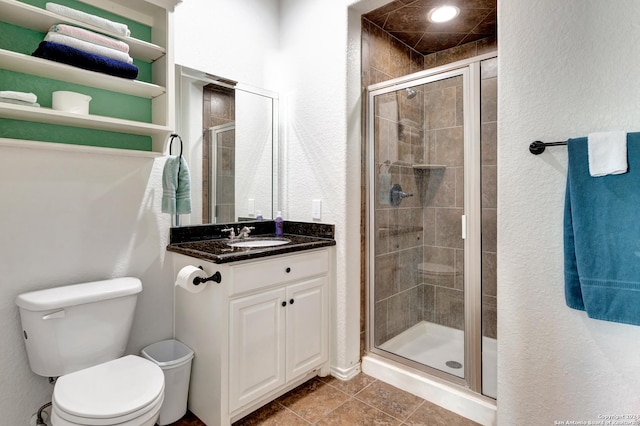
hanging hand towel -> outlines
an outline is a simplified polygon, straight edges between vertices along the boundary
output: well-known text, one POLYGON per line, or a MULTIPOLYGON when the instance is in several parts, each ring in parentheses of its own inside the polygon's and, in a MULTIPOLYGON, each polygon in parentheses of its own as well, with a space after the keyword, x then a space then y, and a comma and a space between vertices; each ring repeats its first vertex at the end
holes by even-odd
POLYGON ((163 213, 176 214, 187 214, 191 213, 190 187, 190 178, 188 166, 183 156, 168 156, 163 171, 163 193, 161 210, 163 213))
POLYGON ((564 219, 564 259, 566 304, 572 308, 585 311, 590 318, 636 325, 640 324, 640 133, 628 133, 627 138, 630 173, 604 176, 595 180, 589 176, 587 138, 568 139, 568 167, 564 219))
POLYGON ((626 173, 628 169, 627 154, 627 134, 623 131, 612 131, 606 132, 589 133, 588 137, 588 154, 589 172, 592 177, 597 177, 626 173))

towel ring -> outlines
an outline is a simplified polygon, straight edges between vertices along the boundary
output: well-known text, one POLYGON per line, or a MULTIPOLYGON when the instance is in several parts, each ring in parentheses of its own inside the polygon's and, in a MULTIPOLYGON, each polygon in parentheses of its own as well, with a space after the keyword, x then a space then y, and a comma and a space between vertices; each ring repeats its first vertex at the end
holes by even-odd
POLYGON ((173 142, 176 137, 179 139, 180 143, 180 151, 179 156, 182 157, 183 149, 183 142, 181 138, 178 134, 174 133, 175 134, 171 134, 170 138, 169 155, 171 155, 172 146, 173 142))

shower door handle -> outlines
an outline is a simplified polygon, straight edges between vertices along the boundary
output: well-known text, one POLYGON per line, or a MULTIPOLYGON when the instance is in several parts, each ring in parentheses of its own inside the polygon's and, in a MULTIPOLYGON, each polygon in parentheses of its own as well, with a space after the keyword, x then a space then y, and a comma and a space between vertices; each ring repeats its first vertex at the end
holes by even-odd
POLYGON ((464 241, 466 239, 467 233, 466 219, 466 215, 462 215, 461 218, 461 237, 464 241))

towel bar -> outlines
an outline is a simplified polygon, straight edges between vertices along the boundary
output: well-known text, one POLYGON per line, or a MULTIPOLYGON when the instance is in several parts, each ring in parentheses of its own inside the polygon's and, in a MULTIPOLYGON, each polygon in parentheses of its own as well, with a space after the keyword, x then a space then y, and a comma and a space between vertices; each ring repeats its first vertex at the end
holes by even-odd
POLYGON ((542 153, 543 153, 548 146, 558 146, 567 145, 567 141, 557 142, 549 142, 533 141, 529 146, 529 150, 531 154, 538 155, 542 153))

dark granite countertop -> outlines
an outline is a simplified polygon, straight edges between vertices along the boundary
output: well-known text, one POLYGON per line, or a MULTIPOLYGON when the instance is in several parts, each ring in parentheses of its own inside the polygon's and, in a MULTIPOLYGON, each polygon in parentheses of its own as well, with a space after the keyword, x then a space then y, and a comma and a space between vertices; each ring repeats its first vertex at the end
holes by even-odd
POLYGON ((276 223, 272 221, 256 221, 209 225, 201 225, 172 228, 170 232, 170 242, 166 250, 173 252, 217 263, 225 263, 258 258, 312 249, 336 245, 334 235, 335 229, 334 225, 284 221, 284 238, 289 239, 289 243, 277 246, 248 248, 232 247, 228 245, 229 239, 223 236, 222 230, 231 226, 237 229, 247 226, 252 226, 256 228, 251 233, 251 237, 267 238, 268 237, 275 238, 274 229, 276 223))

